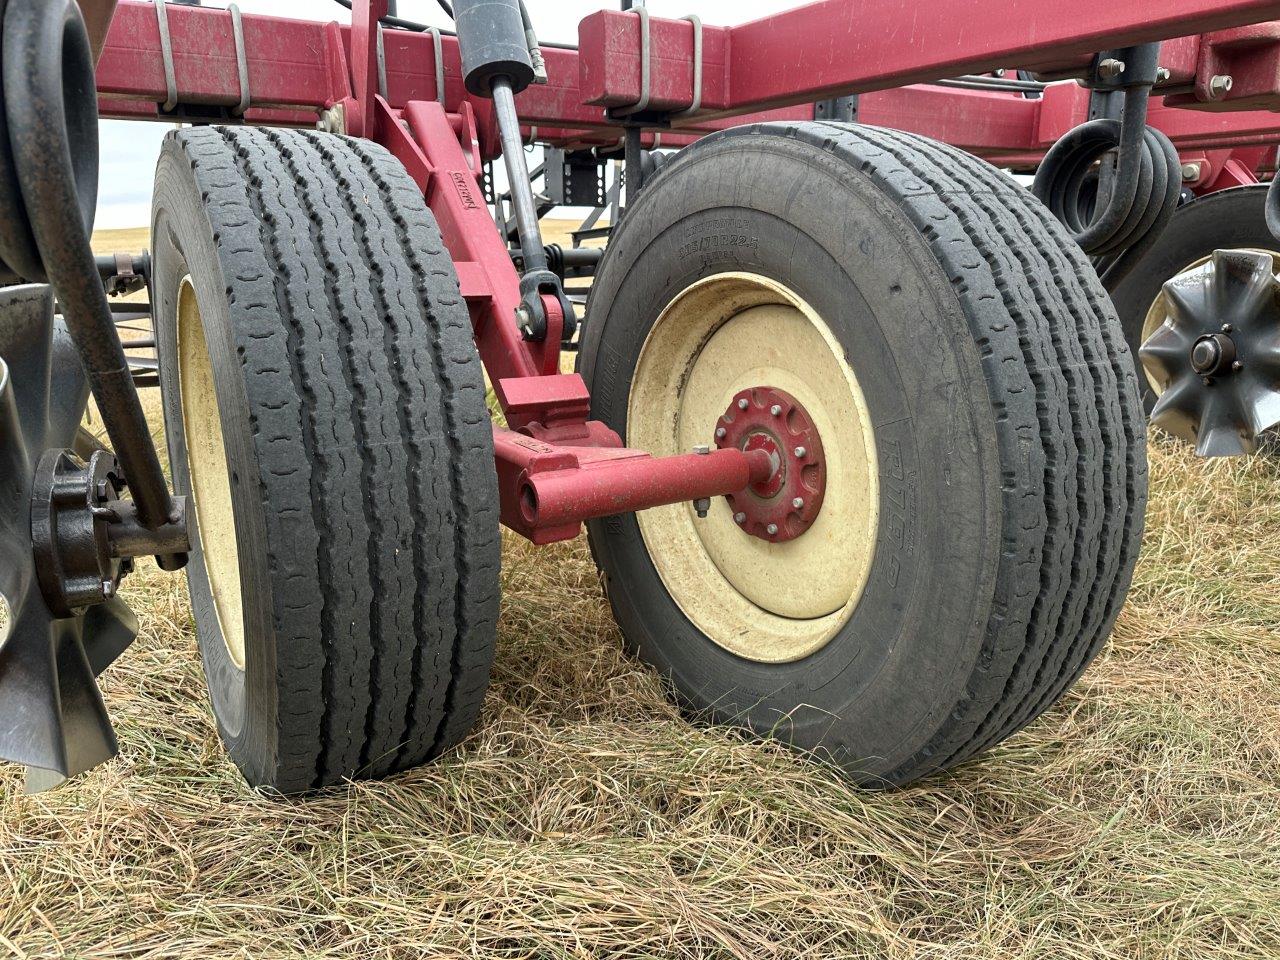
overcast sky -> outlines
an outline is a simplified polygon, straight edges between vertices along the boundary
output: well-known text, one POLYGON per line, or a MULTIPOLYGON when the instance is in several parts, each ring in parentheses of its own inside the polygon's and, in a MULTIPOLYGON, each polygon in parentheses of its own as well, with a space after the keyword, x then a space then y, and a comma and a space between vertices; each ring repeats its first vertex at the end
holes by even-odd
MULTIPOLYGON (((161 139, 170 128, 167 124, 115 121, 101 122, 101 181, 96 227, 107 228, 144 226, 148 223, 153 169, 161 139)), ((654 15, 674 17, 697 12, 707 24, 734 24, 798 5, 800 0, 650 0, 648 6, 654 15)), ((577 42, 577 23, 591 11, 618 5, 607 0, 526 0, 539 37, 548 41, 577 42)), ((350 13, 332 0, 238 0, 241 11, 305 19, 350 21, 350 13)), ((399 15, 409 19, 448 27, 449 21, 434 0, 399 0, 399 15)), ((205 6, 227 6, 223 0, 206 0, 205 6)))

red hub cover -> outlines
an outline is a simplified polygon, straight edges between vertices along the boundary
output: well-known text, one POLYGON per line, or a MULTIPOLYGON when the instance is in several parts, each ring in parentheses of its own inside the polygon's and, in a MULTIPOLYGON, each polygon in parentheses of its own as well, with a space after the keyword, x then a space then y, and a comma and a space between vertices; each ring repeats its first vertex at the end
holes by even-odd
POLYGON ((812 525, 820 510, 825 490, 825 463, 822 445, 815 425, 801 404, 789 394, 776 388, 757 386, 738 392, 714 428, 717 448, 767 451, 774 463, 774 471, 767 480, 753 484, 741 493, 726 496, 736 522, 747 533, 770 542, 785 542, 800 536, 812 525))

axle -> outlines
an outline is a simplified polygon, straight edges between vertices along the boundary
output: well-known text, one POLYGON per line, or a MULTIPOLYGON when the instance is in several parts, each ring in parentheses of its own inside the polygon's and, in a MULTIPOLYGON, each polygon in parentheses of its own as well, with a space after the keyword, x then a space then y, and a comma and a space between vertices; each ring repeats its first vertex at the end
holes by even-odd
POLYGON ((582 521, 687 501, 694 502, 744 491, 749 485, 767 482, 778 467, 765 450, 704 449, 688 454, 656 458, 643 451, 616 447, 577 447, 548 443, 508 430, 494 427, 503 523, 540 545, 577 536, 582 521))

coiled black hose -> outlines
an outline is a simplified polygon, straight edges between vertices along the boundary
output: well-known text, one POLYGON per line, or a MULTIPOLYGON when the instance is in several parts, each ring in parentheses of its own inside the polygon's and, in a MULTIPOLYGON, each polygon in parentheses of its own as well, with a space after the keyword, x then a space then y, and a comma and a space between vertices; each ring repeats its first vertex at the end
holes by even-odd
POLYGON ((1106 289, 1113 290, 1157 240, 1178 207, 1181 185, 1181 167, 1176 149, 1164 134, 1146 124, 1149 88, 1137 87, 1126 90, 1121 120, 1097 119, 1078 126, 1061 138, 1050 150, 1039 167, 1032 189, 1095 262, 1106 289), (1099 194, 1099 178, 1094 166, 1104 155, 1118 147, 1118 158, 1109 190, 1104 187, 1105 195, 1099 194))
MULTIPOLYGON (((0 0, 0 282, 26 281, 52 284, 78 351, 144 525, 153 529, 171 520, 172 504, 90 245, 97 194, 98 150, 96 87, 92 51, 79 7, 74 0, 0 0)), ((176 558, 164 558, 161 563, 180 563, 176 558)))
POLYGON ((1274 237, 1280 242, 1280 171, 1273 177, 1266 196, 1265 205, 1265 218, 1267 226, 1274 237))

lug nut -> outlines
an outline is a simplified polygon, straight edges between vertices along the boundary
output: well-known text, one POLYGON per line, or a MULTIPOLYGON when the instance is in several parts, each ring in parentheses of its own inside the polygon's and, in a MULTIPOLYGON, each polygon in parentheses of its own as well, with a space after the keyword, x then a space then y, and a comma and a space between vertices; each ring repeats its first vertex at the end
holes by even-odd
POLYGON ((781 405, 775 404, 770 407, 770 412, 772 416, 776 417, 780 416, 782 410, 781 405))
POLYGON ((1218 99, 1230 92, 1233 86, 1233 78, 1229 75, 1215 75, 1210 80, 1208 84, 1208 92, 1211 99, 1218 99))
POLYGON ((1113 58, 1108 58, 1101 61, 1098 66, 1098 74, 1100 78, 1107 80, 1115 79, 1123 73, 1125 69, 1125 64, 1120 60, 1113 58))
POLYGON ((737 405, 740 410, 747 410, 749 406, 749 402, 746 398, 742 398, 737 401, 737 405))
POLYGON ((794 450, 794 457, 801 459, 805 458, 807 454, 807 449, 803 446, 797 446, 794 450))
POLYGON ((726 436, 727 432, 724 427, 718 427, 715 432, 716 439, 722 439, 726 436))
POLYGON ((734 514, 733 518, 736 523, 740 525, 745 523, 746 519, 746 514, 743 512, 739 512, 734 514))
POLYGON ((772 536, 777 534, 778 530, 777 524, 771 523, 766 526, 766 531, 768 535, 772 536))
POLYGON ((799 497, 795 497, 792 501, 792 505, 794 509, 799 509, 803 508, 804 504, 803 498, 799 497))

